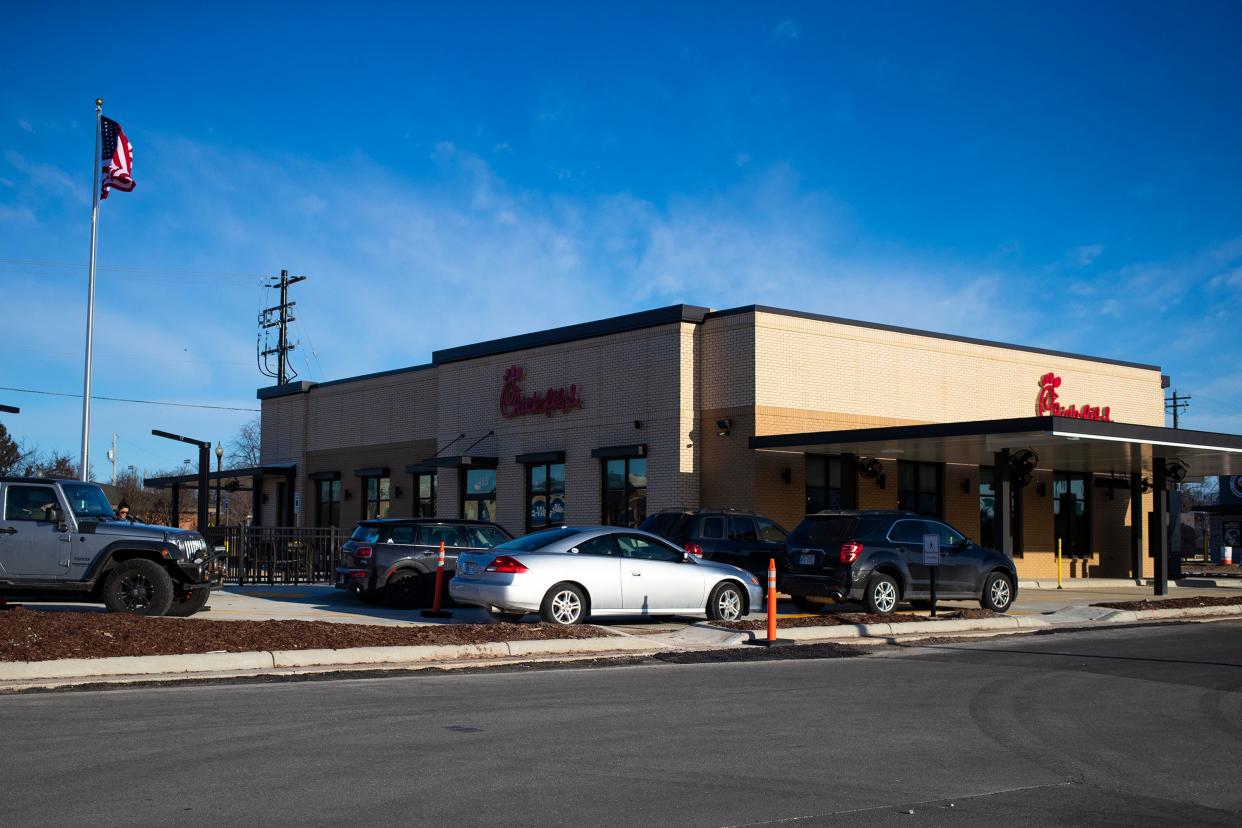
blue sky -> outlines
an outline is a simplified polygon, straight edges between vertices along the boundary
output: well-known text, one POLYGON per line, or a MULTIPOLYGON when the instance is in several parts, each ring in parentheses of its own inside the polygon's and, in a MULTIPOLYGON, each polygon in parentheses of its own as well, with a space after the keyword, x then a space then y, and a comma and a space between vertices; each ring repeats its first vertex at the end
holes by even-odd
MULTIPOLYGON (((716 307, 761 303, 1158 364, 1194 399, 1183 426, 1242 433, 1242 369, 1236 356, 1242 293, 1242 12, 1237 3, 850 4, 466 4, 234 5, 128 4, 126 23, 104 28, 96 5, 22 4, 6 14, 5 95, 0 100, 0 284, 4 285, 0 385, 80 394, 94 96, 134 142, 136 190, 101 205, 95 391, 100 395, 256 409, 255 312, 266 302, 258 278, 285 268, 310 278, 297 287, 296 366, 306 379, 329 379, 425 362, 433 349, 684 301, 716 307)), ((96 402, 91 457, 100 474, 112 431, 121 433, 122 462, 150 470, 174 467, 191 453, 148 435, 153 427, 226 442, 251 413, 96 402)), ((77 453, 80 400, 0 391, 0 400, 24 409, 3 422, 27 443, 77 453)))

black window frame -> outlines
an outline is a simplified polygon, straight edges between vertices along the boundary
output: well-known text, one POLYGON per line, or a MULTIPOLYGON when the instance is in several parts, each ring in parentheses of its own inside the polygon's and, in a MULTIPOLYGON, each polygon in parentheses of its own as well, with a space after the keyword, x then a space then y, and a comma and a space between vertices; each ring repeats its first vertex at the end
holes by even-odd
POLYGON ((1083 513, 1080 523, 1076 521, 1074 536, 1067 538, 1069 545, 1063 544, 1062 558, 1089 558, 1094 554, 1093 531, 1093 474, 1086 473, 1054 471, 1049 491, 1051 496, 1053 517, 1053 533, 1054 545, 1058 538, 1064 538, 1064 520, 1061 516, 1061 496, 1068 494, 1072 496, 1072 483, 1080 480, 1082 484, 1082 498, 1074 497, 1076 503, 1081 501, 1083 513), (1063 480, 1066 485, 1066 491, 1059 496, 1056 491, 1063 480))
POLYGON ((341 482, 339 478, 315 480, 315 526, 321 528, 336 528, 340 526, 341 488, 341 482), (325 504, 328 512, 326 523, 324 514, 325 504), (324 499, 324 491, 326 485, 328 497, 324 499))
POLYGON ((552 521, 551 498, 556 493, 552 487, 553 475, 551 470, 555 467, 561 467, 560 493, 563 505, 566 499, 567 477, 566 464, 562 461, 557 462, 525 463, 524 477, 525 481, 525 523, 527 532, 537 531, 565 524, 564 504, 562 508, 562 518, 558 521, 552 521), (545 499, 545 509, 543 523, 536 523, 532 518, 535 493, 534 488, 533 475, 536 470, 542 470, 544 475, 544 490, 542 495, 545 499))
POLYGON ((432 518, 436 517, 436 512, 438 489, 438 474, 434 472, 418 472, 413 475, 413 517, 421 517, 432 518), (424 478, 429 478, 429 499, 422 496, 422 484, 424 478))
POLYGON ((813 514, 828 510, 839 510, 844 508, 842 502, 844 474, 843 458, 839 455, 806 454, 804 464, 805 514, 813 514), (824 464, 823 486, 812 486, 811 467, 812 462, 824 464), (832 476, 835 467, 838 485, 832 486, 832 476))
POLYGON ((392 483, 391 476, 383 475, 360 477, 362 494, 362 520, 375 520, 387 518, 391 514, 392 498, 392 483), (382 482, 387 480, 387 497, 381 497, 383 489, 382 482), (372 498, 371 481, 375 481, 375 496, 372 498), (386 504, 383 514, 379 514, 380 504, 386 504), (371 512, 374 505, 375 513, 371 512))
POLYGON ((938 521, 943 521, 945 501, 944 464, 936 462, 898 460, 897 467, 898 510, 907 511, 938 521), (923 507, 922 498, 929 493, 922 491, 921 485, 925 473, 931 474, 934 484, 935 510, 929 511, 923 507), (912 469, 913 489, 903 489, 902 471, 906 468, 912 469))
POLYGON ((637 529, 647 517, 647 510, 650 468, 647 456, 639 455, 628 455, 630 456, 606 458, 601 460, 601 524, 609 526, 620 526, 626 528, 637 529), (633 522, 611 523, 610 506, 610 494, 615 496, 619 492, 621 493, 625 516, 633 522), (622 462, 623 488, 614 488, 609 486, 609 464, 622 462), (636 462, 643 463, 643 472, 644 486, 633 486, 631 467, 636 462), (641 490, 641 516, 634 516, 633 504, 638 503, 637 495, 641 490))
POLYGON ((496 522, 496 517, 498 482, 498 477, 496 468, 477 467, 463 467, 459 475, 460 503, 460 511, 459 518, 469 520, 481 520, 489 522, 496 522), (469 480, 471 473, 491 473, 493 484, 490 492, 475 494, 469 493, 469 480), (478 503, 491 502, 491 512, 485 517, 480 508, 477 515, 472 517, 467 515, 467 503, 478 503))

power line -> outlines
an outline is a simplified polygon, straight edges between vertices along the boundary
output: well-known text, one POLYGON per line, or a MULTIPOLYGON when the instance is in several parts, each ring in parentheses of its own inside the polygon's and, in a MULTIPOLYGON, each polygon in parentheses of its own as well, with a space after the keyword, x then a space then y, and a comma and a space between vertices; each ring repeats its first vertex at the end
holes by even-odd
MULTIPOLYGON (((96 270, 113 272, 205 277, 259 279, 265 278, 264 274, 221 271, 204 271, 159 267, 113 266, 98 266, 96 270)), ((5 258, 0 258, 0 265, 20 265, 47 268, 67 268, 78 269, 87 267, 86 263, 5 258)), ((31 275, 60 275, 35 272, 31 275)), ((26 271, 14 271, 7 268, 2 268, 11 272, 28 272, 26 271)))
MULTIPOLYGON (((260 409, 223 406, 204 404, 195 404, 110 397, 106 396, 92 395, 92 400, 101 400, 135 404, 142 404, 217 410, 253 412, 258 413, 260 409)), ((68 393, 0 386, 0 390, 7 391, 40 395, 76 398, 81 399, 83 395, 68 393)))

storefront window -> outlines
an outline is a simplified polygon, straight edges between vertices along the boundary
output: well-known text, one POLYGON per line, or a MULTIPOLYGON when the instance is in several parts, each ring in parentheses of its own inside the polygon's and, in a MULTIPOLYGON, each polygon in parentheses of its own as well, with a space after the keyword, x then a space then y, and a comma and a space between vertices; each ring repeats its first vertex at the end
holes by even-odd
POLYGON ((1091 553, 1091 537, 1087 495, 1090 475, 1062 473, 1054 473, 1052 489, 1055 537, 1061 544, 1063 557, 1089 557, 1091 553))
POLYGON ((942 468, 940 464, 908 461, 898 461, 898 508, 904 510, 930 517, 939 518, 942 513, 942 468))
POLYGON ((565 523, 565 467, 563 463, 527 465, 527 530, 533 531, 565 523))
POLYGON ((390 509, 390 477, 370 477, 363 479, 364 487, 364 519, 375 519, 388 517, 390 509))
POLYGON ((636 528, 646 518, 647 496, 647 458, 628 458, 610 459, 605 461, 604 482, 603 524, 636 528))
POLYGON ((341 492, 339 480, 321 480, 316 482, 316 527, 336 527, 340 525, 340 508, 341 492))
POLYGON ((437 486, 437 474, 433 473, 423 473, 415 475, 415 494, 414 517, 435 517, 437 486))
POLYGON ((806 455, 806 514, 812 514, 828 509, 841 509, 842 462, 840 457, 806 455))
POLYGON ((993 471, 991 467, 980 467, 978 492, 979 496, 980 528, 980 536, 977 540, 981 544, 989 547, 993 546, 995 539, 995 496, 993 484, 993 471))
POLYGON ((496 471, 492 469, 482 469, 472 468, 466 470, 463 479, 462 517, 471 520, 494 521, 496 509, 496 471))

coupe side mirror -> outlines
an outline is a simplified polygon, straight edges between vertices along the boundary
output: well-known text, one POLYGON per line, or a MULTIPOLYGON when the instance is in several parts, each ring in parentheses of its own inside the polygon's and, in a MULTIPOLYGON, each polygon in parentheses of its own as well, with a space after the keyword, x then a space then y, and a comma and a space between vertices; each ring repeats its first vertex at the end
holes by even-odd
POLYGON ((687 551, 683 551, 682 556, 682 563, 697 563, 696 556, 691 553, 687 551))

